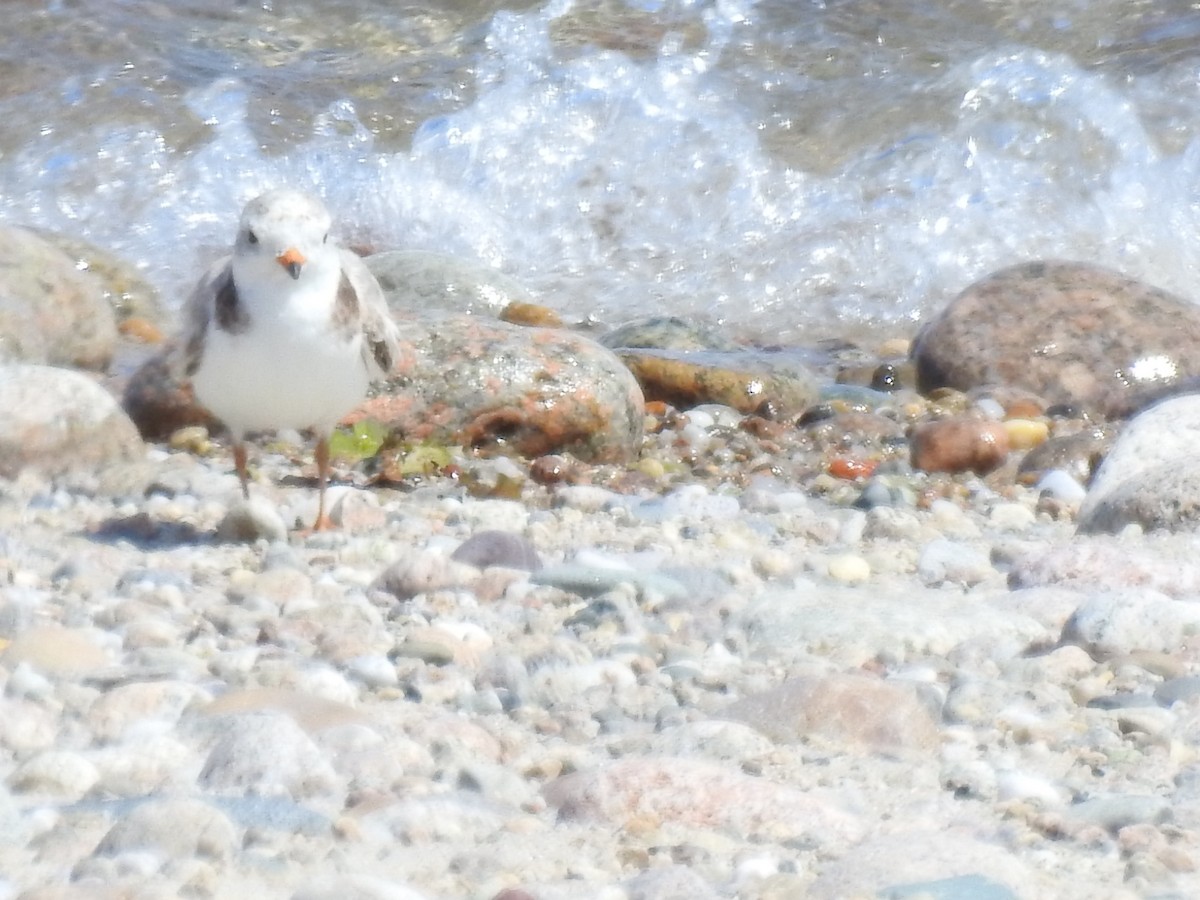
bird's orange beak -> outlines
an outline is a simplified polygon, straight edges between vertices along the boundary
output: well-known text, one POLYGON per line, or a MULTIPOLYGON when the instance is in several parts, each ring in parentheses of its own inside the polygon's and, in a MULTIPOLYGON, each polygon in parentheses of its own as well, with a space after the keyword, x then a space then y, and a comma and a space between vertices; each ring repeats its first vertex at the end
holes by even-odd
POLYGON ((294 248, 289 248, 276 258, 278 263, 286 269, 293 279, 298 279, 300 275, 302 267, 306 262, 306 257, 294 248))

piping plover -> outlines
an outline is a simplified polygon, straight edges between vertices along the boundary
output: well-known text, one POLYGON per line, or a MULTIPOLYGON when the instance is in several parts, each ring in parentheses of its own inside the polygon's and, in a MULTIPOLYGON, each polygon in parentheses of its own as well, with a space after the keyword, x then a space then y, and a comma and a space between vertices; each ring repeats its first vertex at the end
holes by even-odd
POLYGON ((186 304, 182 360, 198 400, 228 427, 232 435, 235 466, 245 498, 249 498, 244 437, 248 431, 311 428, 317 436, 315 456, 319 479, 318 512, 313 531, 331 527, 325 508, 325 490, 329 472, 329 437, 337 422, 363 400, 371 381, 385 376, 397 355, 398 330, 390 317, 382 291, 367 267, 356 255, 329 240, 330 214, 318 199, 296 190, 276 189, 249 201, 242 214, 232 254, 216 262, 203 277, 186 304))

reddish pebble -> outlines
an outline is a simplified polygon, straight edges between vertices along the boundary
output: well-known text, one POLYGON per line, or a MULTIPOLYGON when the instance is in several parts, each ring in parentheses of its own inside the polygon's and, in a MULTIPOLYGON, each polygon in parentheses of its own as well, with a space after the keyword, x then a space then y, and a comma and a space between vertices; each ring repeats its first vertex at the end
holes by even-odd
POLYGON ((836 457, 829 463, 827 471, 831 475, 838 478, 849 480, 871 477, 879 462, 873 460, 866 460, 847 457, 836 457))
POLYGON ((522 889, 509 888, 503 890, 494 896, 492 900, 537 900, 533 895, 522 889))
POLYGON ((1003 423, 961 418, 953 418, 924 424, 914 429, 910 437, 911 461, 914 468, 925 471, 954 473, 968 471, 983 475, 993 470, 1003 463, 1009 451, 1009 438, 1003 423))
POLYGON ((575 478, 577 466, 570 460, 562 455, 550 454, 534 459, 530 465, 530 477, 535 482, 544 485, 553 485, 575 478))

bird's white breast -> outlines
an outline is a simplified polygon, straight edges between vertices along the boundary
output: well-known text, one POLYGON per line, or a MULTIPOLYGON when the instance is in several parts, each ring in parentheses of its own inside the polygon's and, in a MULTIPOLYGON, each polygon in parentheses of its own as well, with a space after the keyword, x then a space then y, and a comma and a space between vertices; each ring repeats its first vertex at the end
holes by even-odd
POLYGON ((351 334, 333 329, 331 319, 338 286, 337 278, 302 277, 300 281, 278 288, 280 279, 267 279, 268 289, 256 288, 264 279, 246 278, 238 285, 239 299, 249 320, 244 331, 224 331, 211 319, 203 356, 192 381, 198 399, 236 434, 257 430, 311 427, 327 431, 363 399, 370 382, 361 352, 362 335, 356 328, 351 334))

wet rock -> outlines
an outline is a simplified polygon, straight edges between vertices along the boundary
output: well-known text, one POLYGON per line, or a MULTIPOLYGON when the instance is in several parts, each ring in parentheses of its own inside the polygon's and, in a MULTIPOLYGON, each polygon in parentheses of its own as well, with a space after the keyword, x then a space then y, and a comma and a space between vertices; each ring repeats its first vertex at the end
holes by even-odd
POLYGON ((1022 460, 1018 469, 1018 480, 1026 484, 1034 483, 1050 470, 1064 470, 1083 484, 1091 479, 1093 472, 1109 449, 1118 429, 1112 425, 1087 426, 1074 434, 1055 435, 1033 448, 1022 460))
POLYGON ((615 350, 640 348, 678 351, 682 352, 704 350, 731 351, 737 349, 735 344, 714 328, 698 322, 671 316, 657 316, 632 321, 606 333, 598 339, 603 345, 615 350))
POLYGON ((144 449, 136 428, 111 396, 88 376, 69 370, 37 365, 0 365, 0 408, 6 412, 0 423, 0 476, 11 478, 26 469, 49 475, 94 471, 114 463, 141 458, 144 449))
POLYGON ((380 252, 366 257, 365 261, 382 288, 392 310, 425 313, 432 311, 497 316, 513 303, 533 304, 534 299, 530 292, 513 279, 484 264, 430 252, 397 250, 380 252))
POLYGON ((931 750, 939 744, 938 729, 929 711, 908 687, 863 676, 836 675, 820 678, 796 678, 766 692, 742 698, 724 710, 723 717, 746 723, 779 742, 794 743, 819 738, 839 745, 886 752, 931 750))
POLYGON ((912 466, 922 471, 954 473, 969 471, 984 475, 1003 464, 1009 449, 1009 440, 1007 431, 1002 423, 964 418, 960 417, 926 423, 913 429, 910 440, 912 466))
POLYGON ((1200 396, 1189 395, 1164 401, 1133 418, 1120 433, 1092 481, 1078 517, 1078 528, 1082 533, 1117 532, 1127 525, 1136 523, 1146 530, 1195 530, 1200 523, 1200 470, 1195 449, 1200 438, 1200 396))
POLYGON ((755 414, 765 404, 771 404, 780 417, 798 415, 815 402, 819 393, 816 381, 803 362, 785 354, 767 351, 702 351, 686 353, 632 349, 620 351, 621 358, 634 374, 647 399, 669 403, 683 410, 706 404, 718 404, 730 407, 744 414, 755 414))
POLYGON ((582 336, 559 330, 525 328, 458 315, 437 320, 401 323, 408 352, 386 389, 360 406, 353 418, 371 418, 408 440, 439 442, 492 450, 506 450, 531 457, 564 450, 587 461, 622 461, 632 458, 640 448, 645 404, 637 382, 614 354, 582 336))
POLYGON ((102 283, 91 275, 78 271, 72 258, 37 234, 19 227, 0 225, 0 361, 15 361, 100 370, 107 369, 115 351, 117 340, 116 318, 106 299, 102 283))
POLYGON ((1107 269, 1075 262, 1039 261, 1001 270, 968 287, 922 330, 912 348, 922 392, 945 386, 966 390, 988 384, 1014 385, 1032 390, 1050 402, 1079 404, 1111 418, 1126 415, 1141 402, 1144 390, 1200 374, 1200 308, 1185 300, 1107 269))
POLYGON ((889 442, 903 440, 904 428, 893 419, 873 412, 847 411, 820 417, 802 426, 818 449, 842 452, 848 452, 858 448, 880 449, 889 442))
POLYGON ((519 302, 511 302, 500 313, 500 320, 508 323, 530 327, 539 327, 556 328, 563 327, 563 322, 557 312, 549 308, 538 304, 519 302))
POLYGON ((718 828, 742 835, 758 835, 771 840, 805 840, 820 843, 860 836, 864 827, 857 819, 832 803, 809 793, 716 764, 683 758, 643 758, 619 761, 597 769, 578 772, 558 778, 543 789, 543 794, 564 820, 603 823, 609 827, 626 827, 629 820, 644 817, 652 821, 706 829, 718 828))

